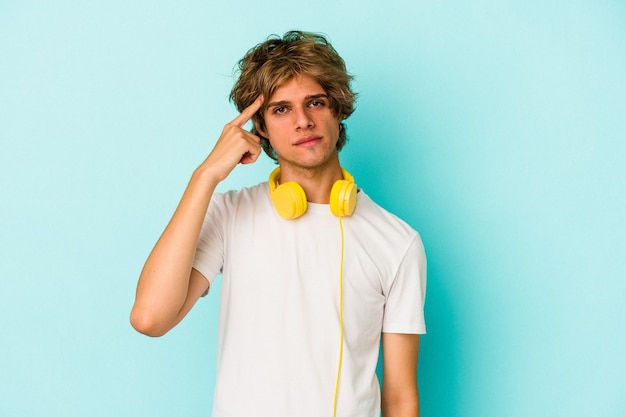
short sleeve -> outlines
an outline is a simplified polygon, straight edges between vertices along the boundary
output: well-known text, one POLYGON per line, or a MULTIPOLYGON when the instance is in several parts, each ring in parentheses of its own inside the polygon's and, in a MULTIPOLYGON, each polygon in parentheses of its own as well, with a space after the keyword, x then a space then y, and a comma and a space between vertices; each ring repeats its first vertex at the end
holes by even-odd
POLYGON ((193 264, 193 268, 199 271, 212 284, 216 277, 222 270, 224 259, 224 229, 227 222, 228 211, 225 205, 224 194, 217 193, 213 195, 206 214, 196 247, 195 256, 193 264))
POLYGON ((424 249, 420 236, 416 234, 400 263, 395 276, 386 296, 385 308, 383 319, 383 332, 392 333, 425 334, 426 330, 424 314, 424 308, 426 288, 426 258, 424 249))

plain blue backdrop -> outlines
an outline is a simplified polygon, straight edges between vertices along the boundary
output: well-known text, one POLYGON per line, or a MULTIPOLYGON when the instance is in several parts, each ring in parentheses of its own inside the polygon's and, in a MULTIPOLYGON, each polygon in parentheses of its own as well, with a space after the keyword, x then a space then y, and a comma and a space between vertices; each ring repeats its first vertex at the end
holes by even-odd
MULTIPOLYGON (((420 231, 428 253, 427 335, 422 338, 419 378, 423 417, 577 416, 616 417, 626 415, 626 255, 626 5, 621 1, 372 1, 322 0, 312 3, 241 1, 0 1, 0 417, 210 416, 214 380, 218 284, 178 327, 160 340, 136 334, 127 323, 137 278, 146 257, 170 217, 193 169, 206 157, 224 125, 237 114, 228 100, 235 61, 269 34, 298 29, 325 32, 347 62, 360 94, 357 111, 347 122, 350 140, 340 158, 371 197, 420 231)), ((238 169, 221 185, 221 190, 263 182, 274 165, 267 158, 238 169)))

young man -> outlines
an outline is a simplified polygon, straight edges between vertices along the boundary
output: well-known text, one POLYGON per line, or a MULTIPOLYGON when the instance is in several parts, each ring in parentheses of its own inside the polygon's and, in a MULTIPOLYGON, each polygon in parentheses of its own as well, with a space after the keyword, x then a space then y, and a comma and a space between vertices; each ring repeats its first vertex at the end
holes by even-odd
POLYGON ((240 75, 230 95, 242 114, 226 125, 209 157, 196 169, 174 215, 147 260, 139 280, 131 322, 138 331, 151 336, 163 335, 178 323, 207 290, 217 275, 222 272, 217 380, 213 417, 379 416, 382 408, 383 417, 418 416, 419 406, 416 376, 420 333, 424 333, 425 255, 419 235, 409 226, 374 203, 340 166, 338 154, 346 139, 343 121, 354 111, 354 96, 343 60, 323 36, 304 32, 289 32, 282 38, 273 37, 249 51, 240 62, 240 75), (263 149, 280 164, 268 181, 236 192, 214 193, 216 186, 239 164, 254 163, 263 149), (382 401, 376 371, 381 338, 383 359, 382 401), (250 133, 243 126, 252 118, 254 127, 250 133))

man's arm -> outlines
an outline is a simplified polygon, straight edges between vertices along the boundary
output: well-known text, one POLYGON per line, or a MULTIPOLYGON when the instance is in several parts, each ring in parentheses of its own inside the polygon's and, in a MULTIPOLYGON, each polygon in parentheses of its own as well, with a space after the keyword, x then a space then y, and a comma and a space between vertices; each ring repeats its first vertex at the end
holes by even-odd
POLYGON ((132 326, 140 332, 150 336, 160 336, 166 333, 182 319, 209 286, 208 280, 192 267, 197 243, 207 209, 216 186, 227 177, 237 164, 255 162, 261 152, 259 138, 243 128, 245 124, 261 107, 263 100, 260 96, 256 101, 225 127, 213 150, 207 158, 195 171, 172 218, 150 254, 141 273, 137 287, 136 297, 130 319, 132 326))
POLYGON ((415 334, 382 333, 383 370, 382 391, 382 417, 419 417, 419 401, 417 379, 417 370, 420 336, 415 334))

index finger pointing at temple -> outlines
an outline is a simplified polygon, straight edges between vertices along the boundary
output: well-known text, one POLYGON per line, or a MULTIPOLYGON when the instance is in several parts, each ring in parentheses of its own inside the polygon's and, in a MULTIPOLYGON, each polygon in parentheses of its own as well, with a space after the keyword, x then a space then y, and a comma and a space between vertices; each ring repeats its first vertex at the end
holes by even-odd
POLYGON ((240 127, 243 127, 261 107, 264 100, 262 95, 259 95, 255 101, 249 106, 242 111, 231 123, 236 125, 240 127))

